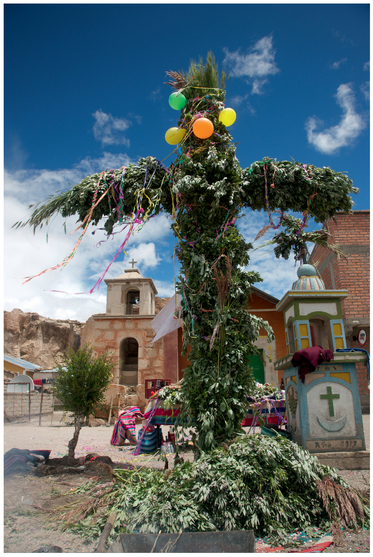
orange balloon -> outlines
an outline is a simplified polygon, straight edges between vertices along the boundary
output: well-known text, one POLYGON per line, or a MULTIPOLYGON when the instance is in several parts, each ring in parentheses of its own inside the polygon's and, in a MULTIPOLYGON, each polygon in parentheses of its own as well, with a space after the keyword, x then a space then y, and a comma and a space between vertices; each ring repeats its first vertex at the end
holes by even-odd
POLYGON ((209 137, 213 134, 214 130, 214 128, 213 124, 209 119, 205 118, 199 118, 194 122, 193 127, 193 131, 196 136, 197 137, 201 139, 205 139, 209 137))

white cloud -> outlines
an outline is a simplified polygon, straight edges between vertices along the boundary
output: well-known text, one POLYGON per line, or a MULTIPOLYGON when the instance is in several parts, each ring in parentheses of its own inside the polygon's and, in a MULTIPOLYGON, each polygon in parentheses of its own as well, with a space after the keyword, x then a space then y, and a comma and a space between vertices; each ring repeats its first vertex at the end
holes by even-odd
MULTIPOLYGON (((254 109, 248 100, 249 96, 249 94, 247 94, 243 96, 239 95, 234 96, 229 98, 229 104, 233 107, 241 107, 244 105, 244 109, 247 109, 251 114, 255 114, 255 110, 254 109)), ((242 108, 241 108, 241 112, 242 112, 242 108)))
POLYGON ((96 121, 93 127, 94 136, 96 140, 101 141, 102 145, 124 144, 129 147, 130 143, 129 139, 124 136, 124 132, 131 126, 131 122, 125 119, 113 117, 111 114, 106 114, 101 109, 96 111, 93 115, 96 121))
POLYGON ((156 88, 158 89, 152 91, 149 96, 150 99, 154 102, 155 102, 162 98, 162 92, 161 87, 156 88))
MULTIPOLYGON (((133 161, 125 154, 119 154, 115 155, 104 152, 101 158, 94 159, 87 157, 76 164, 73 168, 69 169, 47 170, 49 169, 27 170, 18 170, 14 172, 5 171, 4 176, 4 189, 5 195, 21 195, 23 201, 27 204, 34 203, 44 199, 58 190, 65 191, 81 181, 85 176, 100 172, 106 169, 119 168, 122 166, 127 166, 133 161)), ((24 219, 24 214, 19 216, 24 219)))
POLYGON ((272 36, 266 36, 256 42, 254 46, 248 50, 247 54, 241 54, 239 49, 235 52, 231 52, 226 48, 224 48, 225 56, 223 63, 229 68, 229 75, 233 77, 244 77, 251 78, 252 88, 252 94, 261 94, 263 85, 267 82, 267 76, 275 74, 280 71, 275 62, 275 51, 272 44, 272 36))
MULTIPOLYGON (((103 282, 100 289, 91 294, 87 293, 109 265, 123 242, 128 229, 107 239, 100 222, 96 229, 90 227, 84 237, 74 258, 64 267, 45 273, 23 285, 23 277, 35 275, 62 262, 72 251, 82 230, 69 234, 77 228, 76 217, 62 218, 59 214, 54 218, 52 223, 33 233, 30 226, 17 229, 11 228, 15 222, 26 219, 29 215, 28 204, 54 193, 56 188, 65 189, 69 182, 78 183, 84 176, 82 169, 89 169, 90 173, 106 167, 117 167, 128 164, 129 158, 125 155, 114 156, 106 153, 100 160, 86 159, 73 168, 56 171, 45 170, 19 171, 13 174, 5 173, 4 225, 4 258, 6 273, 4 273, 4 308, 8 311, 17 308, 27 311, 33 311, 50 318, 86 320, 93 314, 105 312, 106 294, 106 286, 103 282), (63 224, 66 220, 67 234, 63 234, 63 224), (46 243, 46 230, 48 234, 48 243, 46 243), (62 294, 51 290, 66 292, 62 294)), ((142 229, 131 236, 127 245, 127 252, 142 264, 140 269, 155 268, 162 260, 156 251, 162 248, 173 235, 170 229, 170 220, 163 215, 159 215, 150 219, 142 229)), ((105 278, 114 278, 124 272, 123 252, 118 257, 111 266, 105 278)))
POLYGON ((339 69, 339 68, 343 63, 347 62, 347 58, 343 58, 342 60, 336 61, 331 64, 330 65, 331 69, 339 69))
POLYGON ((365 71, 370 71, 370 61, 369 61, 365 63, 363 69, 365 71))
POLYGON ((246 102, 248 98, 249 95, 247 94, 243 96, 239 95, 238 95, 231 97, 230 96, 229 104, 233 105, 234 106, 239 106, 246 102))
POLYGON ((126 250, 129 256, 124 258, 125 268, 130 268, 129 265, 130 262, 133 258, 137 263, 135 268, 144 269, 152 269, 156 267, 160 262, 161 258, 157 256, 156 252, 156 248, 155 243, 152 242, 148 243, 141 243, 136 247, 126 250))
POLYGON ((175 293, 175 287, 174 283, 168 282, 166 281, 154 280, 154 283, 156 287, 158 292, 157 296, 160 297, 172 297, 175 293))
POLYGON ((10 139, 6 142, 8 148, 7 159, 7 163, 10 168, 15 169, 23 168, 24 165, 28 157, 28 153, 26 151, 23 147, 18 135, 12 132, 9 133, 10 139))
MULTIPOLYGON (((264 211, 246 213, 246 218, 239 220, 239 229, 246 241, 253 244, 254 250, 249 252, 250 262, 246 271, 258 271, 264 282, 255 283, 254 286, 279 299, 291 288, 293 283, 297 278, 296 272, 299 262, 295 262, 293 255, 287 260, 282 258, 278 259, 274 256, 273 249, 274 245, 264 245, 280 230, 269 229, 265 235, 254 243, 255 238, 259 231, 263 229, 268 222, 268 216, 264 211)), ((278 223, 280 215, 276 213, 271 215, 275 223, 278 223)))
POLYGON ((247 269, 249 271, 256 270, 264 281, 253 285, 279 299, 291 288, 293 283, 297 278, 296 272, 300 262, 295 262, 294 257, 290 256, 289 261, 282 258, 276 259, 272 250, 270 246, 250 253, 250 264, 247 269))
POLYGON ((253 81, 252 88, 252 94, 262 94, 263 92, 263 86, 269 81, 266 79, 256 79, 253 81))
POLYGON ((135 119, 138 124, 141 125, 143 117, 140 115, 133 113, 129 113, 129 117, 135 119))
POLYGON ((366 82, 360 86, 360 89, 363 94, 366 101, 369 102, 370 100, 370 82, 366 82))
POLYGON ((343 113, 339 124, 323 131, 317 131, 317 129, 323 126, 323 123, 315 117, 312 117, 307 120, 305 127, 309 143, 315 147, 319 151, 328 154, 333 154, 339 149, 350 145, 360 134, 362 130, 366 127, 366 123, 362 117, 355 110, 355 97, 350 84, 341 84, 338 89, 336 96, 338 105, 342 107, 343 113))

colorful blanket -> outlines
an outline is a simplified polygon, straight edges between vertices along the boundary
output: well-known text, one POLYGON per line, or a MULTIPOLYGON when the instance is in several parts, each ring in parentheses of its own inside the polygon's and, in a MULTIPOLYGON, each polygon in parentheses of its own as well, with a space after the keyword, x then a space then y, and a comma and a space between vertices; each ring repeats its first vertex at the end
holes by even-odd
POLYGON ((173 406, 169 408, 165 405, 164 401, 156 398, 151 398, 147 406, 144 415, 144 417, 147 421, 158 401, 157 409, 156 407, 152 418, 149 424, 156 425, 173 425, 180 412, 180 405, 173 406))
POLYGON ((111 445, 118 446, 122 446, 127 438, 126 432, 129 431, 134 437, 135 433, 136 417, 145 418, 138 407, 131 407, 119 413, 119 416, 114 426, 113 432, 111 440, 111 445))

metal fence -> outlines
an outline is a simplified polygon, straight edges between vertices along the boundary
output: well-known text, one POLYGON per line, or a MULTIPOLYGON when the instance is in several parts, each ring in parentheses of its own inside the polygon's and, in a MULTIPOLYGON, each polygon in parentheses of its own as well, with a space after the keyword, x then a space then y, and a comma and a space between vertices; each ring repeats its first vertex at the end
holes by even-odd
POLYGON ((55 403, 54 394, 44 393, 44 385, 43 385, 40 393, 37 391, 31 391, 31 387, 30 383, 17 383, 17 385, 27 385, 27 390, 24 392, 4 392, 4 417, 5 421, 13 421, 17 420, 24 421, 26 420, 31 421, 31 416, 35 416, 39 415, 39 425, 40 425, 42 415, 54 414, 53 413, 55 403))

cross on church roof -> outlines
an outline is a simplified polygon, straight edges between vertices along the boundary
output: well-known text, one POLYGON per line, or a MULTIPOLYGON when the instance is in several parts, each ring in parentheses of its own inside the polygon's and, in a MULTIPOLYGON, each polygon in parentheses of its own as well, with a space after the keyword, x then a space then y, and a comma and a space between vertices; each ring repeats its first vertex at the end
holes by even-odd
POLYGON ((132 257, 132 261, 128 262, 132 265, 132 270, 134 267, 134 265, 138 262, 133 260, 135 259, 133 258, 132 257))

